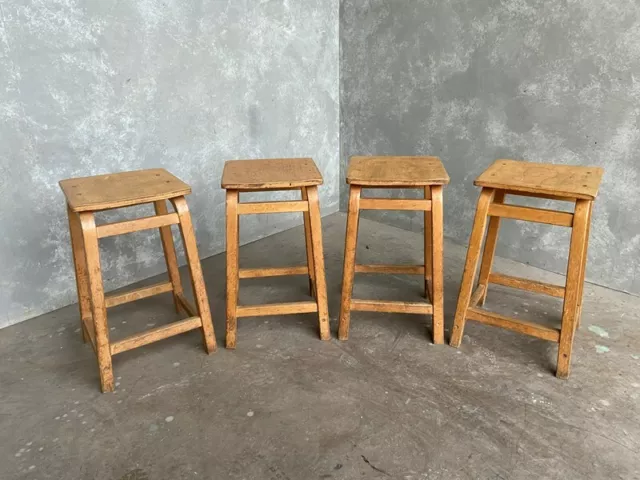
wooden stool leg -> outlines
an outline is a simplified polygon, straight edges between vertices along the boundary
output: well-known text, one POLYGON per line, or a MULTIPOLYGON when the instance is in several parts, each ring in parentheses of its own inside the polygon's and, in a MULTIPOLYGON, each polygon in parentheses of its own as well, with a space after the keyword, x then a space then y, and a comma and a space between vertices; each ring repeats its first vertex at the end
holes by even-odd
POLYGON ((205 348, 208 353, 213 353, 216 349, 216 342, 207 294, 200 261, 198 254, 197 245, 191 218, 185 197, 181 196, 171 199, 171 201, 180 220, 179 224, 190 273, 194 298, 202 326, 202 331, 205 348))
MULTIPOLYGON (((180 278, 177 257, 173 240, 171 226, 159 227, 163 250, 167 267, 168 275, 173 287, 173 296, 176 312, 179 312, 180 308, 177 297, 183 293, 183 290, 180 278)), ((154 202, 154 204, 156 215, 164 215, 169 214, 165 200, 164 200, 154 202)))
POLYGON ((114 390, 113 374, 107 320, 107 316, 102 279, 97 232, 94 216, 92 212, 84 212, 79 214, 79 218, 82 231, 90 293, 97 354, 102 392, 110 392, 114 390))
POLYGON ((581 321, 584 286, 586 274, 586 268, 587 262, 589 241, 590 235, 592 216, 593 206, 593 202, 590 202, 588 214, 587 225, 587 231, 585 241, 585 245, 583 255, 583 260, 581 264, 581 273, 579 283, 580 290, 578 296, 578 306, 576 320, 576 329, 580 327, 581 321))
POLYGON ((432 267, 432 282, 431 301, 433 305, 433 315, 432 319, 433 341, 434 344, 444 344, 444 282, 443 275, 444 239, 443 226, 444 222, 443 215, 443 187, 439 185, 432 187, 431 192, 432 199, 431 232, 432 259, 431 263, 432 267))
POLYGON ((231 349, 236 348, 237 316, 238 293, 239 283, 239 274, 238 270, 239 266, 238 254, 239 246, 239 226, 238 203, 239 194, 237 190, 227 190, 226 193, 226 348, 231 349))
POLYGON ((359 211, 361 188, 360 186, 351 186, 350 191, 345 242, 341 304, 341 308, 339 324, 339 333, 338 338, 341 340, 347 340, 349 335, 351 300, 352 295, 355 270, 355 265, 358 229, 359 211))
POLYGON ((90 293, 88 279, 82 228, 78 214, 74 212, 67 206, 68 217, 76 281, 79 308, 80 312, 80 321, 83 340, 86 343, 89 339, 85 323, 92 318, 90 293))
MULTIPOLYGON (((501 218, 493 215, 490 219, 483 253, 478 282, 478 285, 483 285, 486 286, 478 304, 481 306, 485 304, 489 284, 488 282, 494 260, 501 218)), ((497 189, 492 203, 499 204, 504 203, 505 196, 505 192, 497 189)))
POLYGON ((479 257, 487 221, 487 215, 494 193, 494 189, 483 188, 478 201, 473 227, 469 243, 458 301, 450 344, 451 346, 458 347, 461 343, 466 319, 466 315, 470 300, 479 257))
POLYGON ((307 194, 312 242, 313 257, 315 270, 316 299, 318 306, 320 336, 322 340, 330 340, 330 331, 327 294, 322 236, 320 207, 317 186, 311 186, 307 188, 307 194))
MULTIPOLYGON (((425 298, 429 299, 429 301, 433 303, 433 284, 432 286, 433 270, 432 258, 433 252, 432 244, 433 240, 432 213, 430 210, 424 212, 424 263, 425 267, 424 280, 425 298)), ((430 185, 429 186, 424 187, 424 198, 429 201, 432 198, 430 185)))
POLYGON ((576 203, 572 230, 566 281, 560 337, 556 377, 567 378, 569 374, 572 349, 575 332, 575 324, 580 302, 579 296, 581 292, 580 280, 582 275, 587 236, 590 205, 591 201, 578 199, 576 203))
MULTIPOLYGON (((309 211, 303 212, 305 236, 306 252, 309 280, 309 294, 317 299, 317 294, 315 284, 315 270, 313 256, 313 248, 309 211)), ((301 188, 302 196, 302 200, 308 201, 307 188, 301 188)))

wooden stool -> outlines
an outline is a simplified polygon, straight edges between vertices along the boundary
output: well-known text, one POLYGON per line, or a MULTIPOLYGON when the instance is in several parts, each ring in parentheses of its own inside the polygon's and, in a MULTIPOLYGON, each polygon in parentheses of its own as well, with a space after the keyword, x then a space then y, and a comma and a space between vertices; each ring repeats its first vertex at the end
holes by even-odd
POLYGON ((339 340, 348 339, 351 311, 389 312, 433 315, 433 343, 440 344, 444 343, 443 306, 443 185, 448 184, 449 178, 439 158, 435 157, 352 157, 347 176, 347 182, 350 186, 344 260, 341 308, 339 327, 339 340), (413 210, 424 211, 424 265, 355 265, 359 212, 363 210, 413 210), (424 275, 425 296, 432 303, 351 299, 355 272, 361 273, 413 274, 424 275), (424 199, 361 198, 361 188, 420 188, 424 190, 424 199))
POLYGON ((99 366, 102 392, 113 391, 112 355, 198 328, 202 329, 206 351, 211 354, 217 347, 190 214, 184 196, 192 192, 190 187, 164 169, 153 169, 62 180, 60 185, 66 197, 83 336, 84 341, 90 341, 96 353, 99 366), (170 281, 163 282, 124 293, 105 296, 99 256, 98 239, 153 228, 159 228, 170 281), (106 308, 166 292, 173 292, 176 310, 183 310, 189 318, 140 333, 115 342, 110 342, 106 308), (96 226, 94 212, 136 205, 154 202, 156 215, 137 219, 96 226), (192 280, 196 309, 184 298, 171 231, 172 224, 178 224, 181 232, 192 280), (173 205, 176 213, 169 213, 166 204, 167 198, 173 205))
POLYGON ((574 335, 580 320, 589 234, 593 202, 597 195, 603 172, 602 168, 531 163, 511 160, 497 160, 475 181, 475 185, 482 187, 469 244, 450 345, 457 347, 461 344, 466 318, 559 343, 556 375, 561 378, 568 378, 574 335), (572 228, 566 283, 563 287, 491 272, 501 217, 535 222, 572 228), (476 307, 484 304, 489 283, 501 285, 549 295, 564 299, 561 328, 552 328, 491 313, 476 307), (573 213, 511 205, 505 203, 506 194, 574 202, 576 207, 573 213), (472 295, 472 289, 488 216, 490 218, 477 287, 472 295))
POLYGON ((323 183, 322 175, 311 158, 293 158, 286 159, 237 160, 225 162, 221 186, 226 189, 227 294, 227 314, 226 347, 232 349, 236 347, 237 317, 243 317, 277 315, 318 312, 321 339, 329 340, 330 336, 321 225, 320 209, 317 186, 323 183), (254 269, 239 269, 238 251, 239 247, 239 215, 276 213, 303 212, 306 246, 307 266, 300 266, 254 269), (310 295, 315 296, 315 301, 308 301, 247 306, 238 306, 239 279, 269 277, 288 275, 310 275, 310 295), (273 191, 274 190, 301 190, 302 201, 251 202, 239 203, 239 192, 273 191))

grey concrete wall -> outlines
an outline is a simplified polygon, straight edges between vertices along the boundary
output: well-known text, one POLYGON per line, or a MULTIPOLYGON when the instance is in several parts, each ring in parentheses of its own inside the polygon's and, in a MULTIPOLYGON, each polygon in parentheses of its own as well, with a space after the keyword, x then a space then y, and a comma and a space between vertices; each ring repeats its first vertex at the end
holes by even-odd
MULTIPOLYGON (((341 7, 341 167, 343 179, 347 158, 355 154, 430 154, 442 157, 453 183, 445 190, 445 235, 458 243, 467 243, 478 192, 472 181, 497 157, 556 163, 604 166, 606 175, 595 209, 589 257, 588 279, 597 283, 640 294, 640 80, 640 4, 634 0, 607 2, 593 0, 435 1, 342 0, 341 7)), ((560 228, 505 221, 501 232, 499 254, 557 272, 565 272, 569 236, 560 228)), ((393 213, 376 217, 384 221, 419 231, 423 228, 418 215, 393 213)))
MULTIPOLYGON (((325 212, 338 210, 338 0, 255 1, 251 0, 152 0, 125 2, 66 0, 19 0, 0 4, 0 328, 76 301, 64 200, 57 183, 62 178, 153 167, 165 167, 192 185, 194 192, 189 198, 202 258, 224 250, 224 192, 218 187, 224 159, 285 156, 313 156, 327 182, 320 192, 325 212)), ((164 270, 158 234, 151 232, 106 239, 101 246, 106 289, 112 289, 164 270)), ((251 217, 241 225, 243 243, 300 223, 299 215, 251 217)))

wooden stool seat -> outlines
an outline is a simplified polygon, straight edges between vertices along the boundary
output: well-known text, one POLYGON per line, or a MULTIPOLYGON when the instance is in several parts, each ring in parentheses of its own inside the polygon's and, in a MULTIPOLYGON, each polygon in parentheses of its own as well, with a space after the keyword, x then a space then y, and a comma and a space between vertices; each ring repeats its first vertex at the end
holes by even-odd
POLYGON ((339 340, 348 340, 351 311, 363 311, 433 315, 433 342, 439 344, 444 343, 443 280, 443 203, 442 196, 443 186, 449 182, 449 177, 438 157, 400 157, 396 156, 378 157, 351 157, 347 178, 350 189, 344 259, 342 293, 339 333, 339 340), (360 210, 412 210, 423 211, 425 224, 424 235, 424 265, 365 265, 355 264, 359 216, 360 210), (424 294, 432 303, 352 299, 354 273, 416 274, 424 277, 424 294), (361 198, 362 188, 397 188, 421 188, 424 192, 424 199, 361 198))
POLYGON ((184 195, 191 193, 190 187, 164 169, 153 169, 62 180, 60 185, 66 197, 81 320, 81 327, 84 341, 90 341, 98 359, 102 392, 114 391, 112 364, 113 355, 194 329, 201 329, 206 351, 210 353, 216 350, 215 336, 191 218, 184 195), (159 229, 169 277, 168 281, 122 293, 105 296, 99 255, 98 240, 102 238, 152 228, 159 229), (167 292, 172 292, 176 311, 184 311, 188 318, 139 333, 117 341, 110 341, 106 308, 167 292), (108 224, 96 225, 94 212, 153 202, 157 215, 108 224), (175 223, 179 226, 191 275, 195 306, 184 296, 171 229, 175 223), (172 214, 167 209, 166 200, 170 200, 175 210, 172 214))
POLYGON ((280 190, 298 188, 309 186, 319 185, 323 184, 323 178, 312 158, 284 158, 277 159, 232 160, 225 163, 221 184, 223 188, 230 190, 280 190))
POLYGON ((68 204, 74 212, 95 211, 117 208, 173 198, 190 194, 192 189, 185 183, 164 169, 151 169, 147 170, 130 171, 111 174, 73 178, 60 181, 60 185, 66 197, 68 204))
POLYGON ((322 340, 329 340, 330 336, 319 201, 317 186, 323 183, 322 175, 311 158, 233 160, 225 163, 221 185, 226 189, 227 288, 227 314, 226 347, 232 349, 237 345, 237 319, 243 317, 311 313, 318 312, 320 336, 322 340), (307 260, 307 266, 287 266, 272 268, 239 268, 239 216, 249 214, 286 213, 284 212, 303 212, 307 260), (308 275, 310 292, 315 300, 295 302, 246 306, 238 305, 239 279, 260 278, 287 275, 308 275), (239 192, 251 191, 290 190, 299 188, 302 200, 297 201, 249 202, 239 202, 239 192))
POLYGON ((450 345, 457 347, 461 344, 465 324, 467 319, 512 330, 546 340, 559 343, 556 376, 563 378, 568 377, 574 336, 580 322, 590 226, 593 204, 597 195, 603 172, 602 168, 534 163, 510 160, 496 160, 474 183, 482 188, 478 202, 463 275, 450 345), (501 218, 509 218, 572 228, 568 265, 565 287, 491 272, 501 218), (561 328, 553 328, 493 313, 480 308, 485 302, 489 284, 495 284, 545 294, 564 299, 561 328), (575 203, 574 213, 506 204, 506 195, 538 197, 575 203), (487 230, 477 287, 472 290, 486 228, 487 230))

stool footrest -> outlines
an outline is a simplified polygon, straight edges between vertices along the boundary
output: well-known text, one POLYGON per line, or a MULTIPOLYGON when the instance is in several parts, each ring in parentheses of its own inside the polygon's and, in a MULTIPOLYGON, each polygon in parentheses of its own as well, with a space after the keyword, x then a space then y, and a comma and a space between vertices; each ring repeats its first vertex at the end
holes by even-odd
POLYGON ((111 307, 145 298, 163 293, 172 291, 172 283, 167 281, 159 283, 149 286, 143 287, 119 294, 109 295, 105 297, 105 301, 106 307, 111 307))
POLYGON ((359 208, 362 210, 398 210, 421 211, 430 211, 432 208, 432 204, 431 200, 419 199, 402 199, 380 198, 360 198, 359 208))
POLYGON ((476 308, 469 308, 466 314, 467 319, 477 321, 481 323, 493 326, 500 327, 546 340, 555 342, 559 342, 560 334, 560 330, 538 324, 501 315, 476 308))
POLYGON ((422 314, 433 314, 433 306, 430 304, 422 302, 385 301, 375 300, 365 300, 353 299, 351 302, 351 311, 358 311, 380 312, 391 313, 422 314))
POLYGON ((574 215, 571 213, 513 205, 500 204, 494 203, 489 208, 488 215, 498 217, 508 218, 546 224, 559 226, 572 227, 574 215))
POLYGON ((392 274, 425 274, 425 267, 422 265, 386 265, 380 264, 366 265, 360 264, 362 265, 355 265, 355 273, 369 273, 392 274))
POLYGON ((273 202, 256 202, 238 203, 237 210, 239 215, 254 214, 283 213, 292 212, 305 212, 309 210, 308 201, 275 201, 273 202))
POLYGON ((119 341, 111 343, 110 348, 111 355, 113 355, 129 350, 145 345, 201 327, 202 323, 200 317, 191 317, 186 319, 166 325, 161 326, 138 334, 133 335, 119 341))
POLYGON ((261 316, 280 315, 318 312, 318 307, 316 303, 311 301, 304 301, 302 302, 297 302, 279 303, 258 305, 246 306, 238 306, 236 310, 236 317, 242 317, 261 316))
POLYGON ((310 272, 307 266, 292 266, 290 267, 258 268, 246 269, 239 269, 239 277, 240 279, 269 277, 295 275, 306 275, 310 272))
POLYGON ((559 298, 564 298, 565 294, 565 288, 561 286, 546 283, 502 274, 493 273, 489 275, 488 281, 491 283, 500 285, 548 295, 559 298))
POLYGON ((98 238, 102 238, 122 234, 131 233, 137 231, 167 226, 179 223, 179 217, 177 213, 170 213, 162 215, 158 215, 131 220, 96 226, 98 238))

